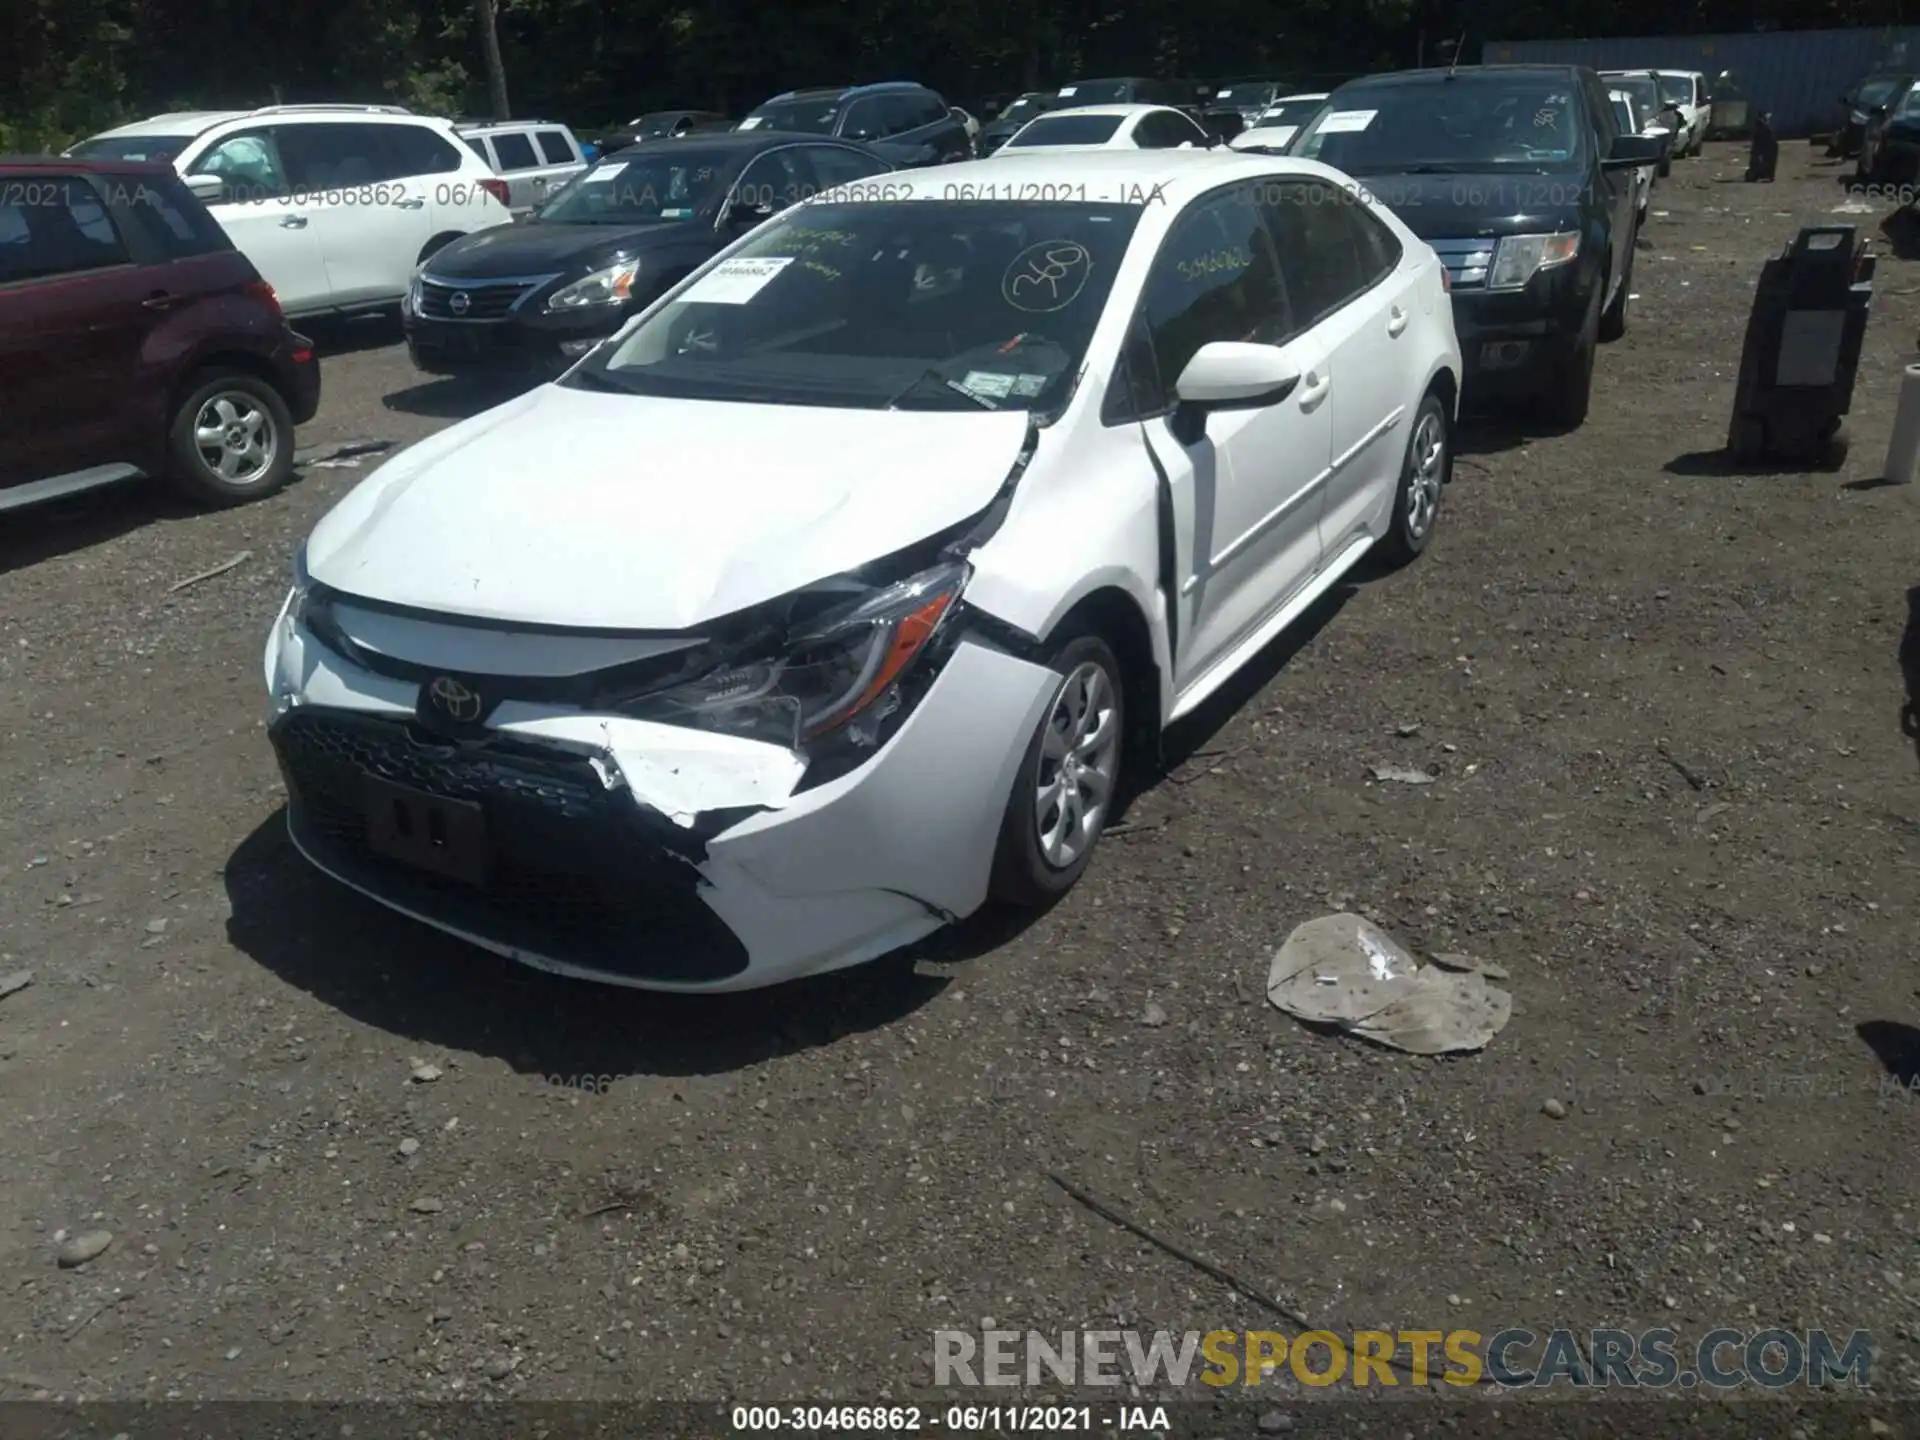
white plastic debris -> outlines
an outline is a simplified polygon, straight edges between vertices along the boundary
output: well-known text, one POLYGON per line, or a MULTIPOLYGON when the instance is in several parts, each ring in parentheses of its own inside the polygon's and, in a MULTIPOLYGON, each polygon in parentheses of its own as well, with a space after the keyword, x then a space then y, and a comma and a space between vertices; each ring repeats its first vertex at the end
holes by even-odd
POLYGON ((1424 968, 1398 942, 1363 917, 1345 912, 1311 920, 1295 928, 1276 954, 1268 976, 1267 997, 1277 1007, 1307 1023, 1332 1026, 1394 1049, 1425 1055, 1482 1049, 1511 1018, 1512 995, 1488 983, 1490 973, 1504 979, 1506 971, 1455 954, 1424 968))
POLYGON ((1396 766, 1372 766, 1371 773, 1375 781, 1385 783, 1399 783, 1411 785, 1426 785, 1434 783, 1434 777, 1426 772, 1412 768, 1396 766))

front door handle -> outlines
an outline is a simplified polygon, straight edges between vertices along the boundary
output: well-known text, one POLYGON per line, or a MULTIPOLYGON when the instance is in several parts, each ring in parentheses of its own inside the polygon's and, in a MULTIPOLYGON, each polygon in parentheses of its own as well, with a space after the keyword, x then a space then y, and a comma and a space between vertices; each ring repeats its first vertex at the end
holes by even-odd
POLYGON ((398 208, 410 210, 418 210, 424 207, 425 201, 421 198, 410 198, 398 202, 398 208))
POLYGON ((1317 408, 1323 401, 1331 386, 1331 377, 1310 370, 1305 377, 1298 394, 1301 409, 1309 412, 1317 408))
POLYGON ((307 218, 303 216, 291 215, 282 218, 280 222, 281 228, 296 229, 306 228, 308 224, 307 218))
POLYGON ((163 310, 171 308, 177 302, 176 298, 163 291, 157 291, 141 302, 144 308, 155 310, 163 310))
POLYGON ((1387 330, 1390 337, 1397 337, 1405 331, 1409 322, 1409 317, 1407 312, 1398 306, 1390 308, 1387 330))

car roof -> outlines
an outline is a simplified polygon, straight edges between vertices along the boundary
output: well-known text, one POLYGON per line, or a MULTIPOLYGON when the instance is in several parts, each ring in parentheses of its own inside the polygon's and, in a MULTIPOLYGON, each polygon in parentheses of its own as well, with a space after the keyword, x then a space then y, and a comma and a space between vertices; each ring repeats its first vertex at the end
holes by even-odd
POLYGON ((871 154, 875 153, 859 142, 812 132, 789 132, 766 129, 717 131, 684 137, 656 137, 641 139, 619 150, 617 154, 631 154, 635 151, 681 154, 697 150, 718 150, 724 152, 744 152, 768 149, 784 144, 802 143, 839 146, 871 154))
POLYGON ((1136 76, 1092 76, 1074 79, 1068 83, 1073 86, 1101 83, 1151 84, 1158 83, 1148 77, 1136 76))
POLYGON ((150 176, 156 179, 176 178, 174 167, 165 162, 115 159, 88 159, 39 154, 27 155, 0 155, 0 170, 56 170, 67 174, 127 175, 150 176))
POLYGON ((1273 98, 1272 105, 1279 105, 1299 101, 1330 99, 1331 92, 1299 92, 1291 94, 1278 95, 1273 98))
POLYGON ((1036 118, 1032 123, 1066 117, 1091 116, 1127 118, 1168 111, 1178 114, 1184 113, 1169 106, 1158 104, 1126 103, 1062 107, 1049 111, 1044 115, 1036 118))
POLYGON ((1190 198, 1237 179, 1292 175, 1314 179, 1335 178, 1339 173, 1318 162, 1217 148, 1185 150, 1035 148, 1030 150, 996 152, 990 159, 895 172, 887 177, 886 195, 901 201, 943 200, 970 182, 999 188, 1016 179, 1023 188, 1032 185, 1091 203, 1115 202, 1184 204, 1190 198))
POLYGON ((1473 78, 1484 76, 1568 80, 1584 67, 1568 64, 1519 64, 1515 63, 1451 67, 1432 67, 1378 73, 1357 78, 1342 85, 1340 91, 1374 88, 1388 84, 1443 84, 1456 77, 1473 78))
POLYGON ((1685 77, 1694 77, 1705 78, 1704 72, 1696 70, 1678 69, 1657 69, 1652 72, 1659 75, 1685 77))
POLYGON ((859 93, 926 91, 931 88, 918 82, 904 81, 888 81, 849 85, 801 88, 781 93, 771 97, 764 104, 796 100, 817 100, 847 97, 859 93))
POLYGON ((227 121, 244 117, 251 112, 242 110, 171 112, 128 123, 102 132, 90 138, 115 138, 154 135, 158 136, 195 135, 227 121))

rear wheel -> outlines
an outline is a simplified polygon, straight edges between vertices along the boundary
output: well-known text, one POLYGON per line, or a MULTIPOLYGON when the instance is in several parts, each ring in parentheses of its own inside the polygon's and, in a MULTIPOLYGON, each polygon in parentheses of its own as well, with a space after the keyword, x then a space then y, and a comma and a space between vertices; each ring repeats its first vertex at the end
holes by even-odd
POLYGON ((241 371, 215 371, 202 374, 177 408, 169 431, 170 479, 192 499, 212 506, 231 506, 272 495, 285 485, 292 472, 294 427, 285 401, 267 381, 241 371))
POLYGON ((1416 411, 1389 528, 1378 545, 1382 556, 1391 566, 1409 563, 1423 552, 1433 535, 1450 464, 1450 429, 1447 409, 1438 395, 1429 390, 1416 411))
POLYGON ((1122 670, 1110 646, 1099 635, 1080 631, 1056 646, 1047 664, 1059 677, 1050 704, 1035 734, 1029 740, 1005 809, 994 861, 992 894, 1003 903, 1038 908, 1065 893, 1079 879, 1106 824, 1119 783, 1124 731, 1122 670))

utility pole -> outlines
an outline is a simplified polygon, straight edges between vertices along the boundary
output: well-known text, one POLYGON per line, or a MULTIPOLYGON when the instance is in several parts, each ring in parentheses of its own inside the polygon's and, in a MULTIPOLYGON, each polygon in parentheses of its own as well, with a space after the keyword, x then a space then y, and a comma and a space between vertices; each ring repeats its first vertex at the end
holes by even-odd
POLYGON ((497 30, 495 0, 474 0, 475 18, 483 53, 492 110, 495 120, 511 119, 507 87, 497 30))

